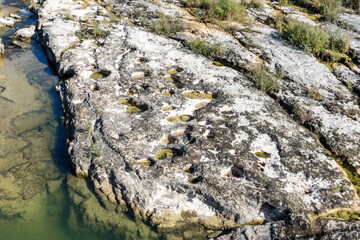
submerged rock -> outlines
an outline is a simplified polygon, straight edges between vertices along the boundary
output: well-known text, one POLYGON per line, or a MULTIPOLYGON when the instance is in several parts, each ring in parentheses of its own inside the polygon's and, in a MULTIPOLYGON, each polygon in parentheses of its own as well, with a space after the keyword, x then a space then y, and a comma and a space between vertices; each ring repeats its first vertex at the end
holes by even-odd
POLYGON ((35 37, 35 25, 31 25, 31 26, 27 28, 23 28, 18 30, 14 33, 14 36, 15 38, 30 39, 35 37))

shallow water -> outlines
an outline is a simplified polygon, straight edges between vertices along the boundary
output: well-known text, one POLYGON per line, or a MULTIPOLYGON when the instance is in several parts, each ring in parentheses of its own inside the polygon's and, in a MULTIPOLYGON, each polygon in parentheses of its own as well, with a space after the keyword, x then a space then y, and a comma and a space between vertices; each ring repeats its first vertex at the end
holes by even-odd
MULTIPOLYGON (((74 178, 70 170, 66 157, 65 136, 62 121, 61 103, 53 88, 59 81, 49 67, 43 49, 34 40, 26 44, 28 48, 23 51, 17 48, 11 49, 6 49, 6 56, 0 59, 0 209, 0 239, 15 240, 22 239, 33 240, 50 239, 54 240, 61 239, 88 239, 156 239, 160 238, 152 229, 140 221, 136 221, 124 214, 117 213, 112 209, 106 210, 91 190, 92 186, 83 179, 74 178)), ((24 7, 21 1, 3 1, 0 8, 0 12, 7 11, 9 4, 13 4, 11 10, 24 7)), ((7 45, 13 40, 5 37, 13 33, 14 29, 0 28, 0 34, 7 45)), ((24 20, 15 26, 19 27, 35 23, 34 17, 23 14, 24 20)))

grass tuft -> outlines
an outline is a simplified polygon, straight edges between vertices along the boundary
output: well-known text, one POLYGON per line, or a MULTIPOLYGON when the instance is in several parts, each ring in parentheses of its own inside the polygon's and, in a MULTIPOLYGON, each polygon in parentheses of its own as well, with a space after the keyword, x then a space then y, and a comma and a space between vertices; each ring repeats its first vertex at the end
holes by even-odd
POLYGON ((198 38, 196 39, 190 40, 185 43, 186 46, 190 48, 193 52, 203 55, 213 60, 214 59, 222 57, 222 56, 227 54, 229 51, 227 48, 220 43, 209 43, 205 40, 203 40, 198 38))
POLYGON ((170 34, 183 31, 184 30, 184 26, 179 23, 179 21, 168 16, 162 15, 160 15, 159 20, 150 24, 149 29, 153 32, 159 35, 169 36, 170 34))
POLYGON ((277 79, 269 73, 268 72, 267 68, 263 66, 255 65, 250 71, 248 75, 253 81, 256 87, 261 90, 265 92, 270 93, 276 90, 278 87, 277 79))
POLYGON ((291 43, 301 48, 306 52, 316 54, 323 50, 327 49, 330 43, 329 35, 323 30, 318 27, 307 24, 302 22, 296 21, 290 21, 283 31, 284 34, 291 43))

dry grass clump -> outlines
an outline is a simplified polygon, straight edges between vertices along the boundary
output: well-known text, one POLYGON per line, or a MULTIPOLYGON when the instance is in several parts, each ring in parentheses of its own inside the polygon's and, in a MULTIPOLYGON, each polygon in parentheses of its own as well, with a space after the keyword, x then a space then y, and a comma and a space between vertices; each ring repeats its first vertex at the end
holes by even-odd
POLYGON ((249 1, 243 0, 185 0, 184 2, 187 7, 199 9, 197 16, 202 20, 212 22, 212 21, 221 20, 234 21, 243 22, 246 18, 246 8, 257 8, 262 7, 262 0, 253 0, 249 1))

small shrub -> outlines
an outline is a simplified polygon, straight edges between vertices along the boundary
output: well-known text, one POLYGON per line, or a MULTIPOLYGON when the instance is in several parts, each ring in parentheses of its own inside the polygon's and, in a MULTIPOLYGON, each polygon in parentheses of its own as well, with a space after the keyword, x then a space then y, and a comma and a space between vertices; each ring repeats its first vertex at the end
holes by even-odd
POLYGON ((92 140, 90 141, 89 150, 88 148, 89 155, 88 155, 90 159, 93 159, 95 155, 95 147, 93 141, 92 140))
POLYGON ((92 128, 92 123, 91 122, 87 122, 86 126, 86 130, 89 136, 93 135, 92 134, 93 126, 92 128))
POLYGON ((324 17, 326 20, 333 21, 337 20, 339 14, 342 10, 342 1, 340 0, 321 0, 320 3, 320 12, 324 17))
POLYGON ((347 7, 351 8, 358 12, 359 14, 360 12, 360 0, 344 0, 342 1, 344 6, 347 7))
POLYGON ((107 32, 108 31, 106 31, 100 26, 101 25, 97 23, 93 25, 93 34, 95 37, 96 38, 102 38, 106 36, 107 32))
POLYGON ((251 1, 243 0, 185 0, 184 2, 187 7, 194 8, 198 8, 202 10, 200 14, 198 14, 198 18, 205 21, 225 20, 232 21, 237 21, 241 22, 246 21, 246 8, 258 8, 263 6, 262 1, 258 0, 249 0, 251 1))
POLYGON ((312 86, 308 91, 308 96, 313 99, 317 101, 320 101, 322 97, 320 93, 319 92, 318 88, 314 86, 312 86))
POLYGON ((153 22, 154 23, 150 24, 149 29, 157 34, 161 35, 168 36, 173 33, 179 32, 184 30, 183 24, 182 26, 179 22, 179 21, 172 18, 168 16, 161 15, 159 18, 159 21, 153 22))
POLYGON ((331 50, 346 54, 347 53, 349 52, 350 40, 350 39, 349 35, 345 35, 340 33, 335 33, 330 35, 330 46, 331 50))
POLYGON ((106 36, 108 32, 101 27, 100 24, 97 23, 91 26, 86 26, 84 27, 75 34, 81 39, 94 39, 102 38, 106 37, 106 36))
POLYGON ((198 38, 199 39, 194 39, 186 42, 186 46, 187 46, 194 52, 205 56, 211 59, 218 58, 228 53, 229 50, 220 43, 208 43, 206 40, 202 40, 198 38))
POLYGON ((288 0, 280 0, 278 1, 280 5, 287 5, 289 3, 288 0))
POLYGON ((248 75, 253 81, 254 82, 256 87, 261 90, 265 92, 272 92, 278 88, 277 80, 270 74, 269 74, 267 70, 264 66, 260 66, 256 65, 250 71, 248 75))
POLYGON ((325 49, 329 46, 330 41, 328 33, 318 27, 307 24, 302 22, 296 21, 290 21, 287 26, 284 30, 284 34, 291 43, 301 48, 308 53, 312 53, 316 54, 325 49))
POLYGON ((70 11, 70 9, 65 9, 64 11, 66 21, 67 20, 75 20, 70 11))

